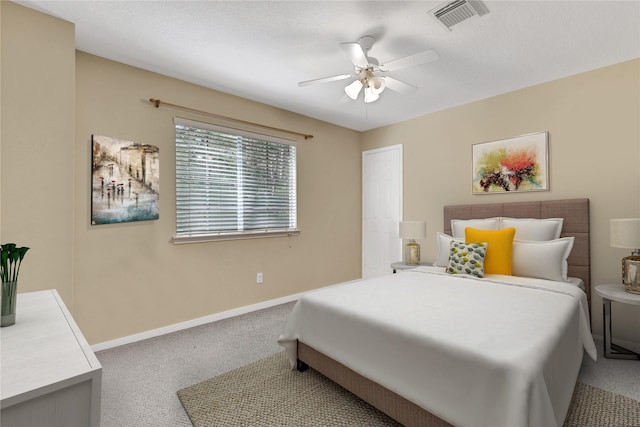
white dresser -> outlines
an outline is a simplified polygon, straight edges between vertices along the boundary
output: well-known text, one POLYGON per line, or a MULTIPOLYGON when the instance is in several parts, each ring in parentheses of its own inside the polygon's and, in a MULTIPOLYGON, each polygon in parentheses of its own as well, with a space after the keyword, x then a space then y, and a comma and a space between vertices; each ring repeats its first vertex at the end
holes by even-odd
POLYGON ((102 369, 100 364, 56 290, 43 291, 17 294, 16 325, 0 328, 0 396, 1 400, 0 423, 3 427, 100 427, 100 417, 102 369))

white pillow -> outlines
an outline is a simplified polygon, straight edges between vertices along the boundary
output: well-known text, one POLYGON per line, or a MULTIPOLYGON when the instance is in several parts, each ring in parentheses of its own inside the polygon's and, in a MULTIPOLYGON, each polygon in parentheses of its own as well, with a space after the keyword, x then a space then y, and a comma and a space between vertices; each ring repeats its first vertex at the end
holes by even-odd
POLYGON ((452 234, 454 238, 465 238, 465 228, 469 227, 477 229, 488 230, 495 230, 499 229, 499 217, 492 217, 494 218, 461 220, 457 219, 452 219, 451 224, 452 234))
POLYGON ((441 232, 437 232, 437 241, 438 251, 437 258, 433 264, 433 266, 440 267, 447 267, 449 259, 450 253, 450 241, 456 241, 464 243, 464 239, 454 238, 441 232))
POLYGON ((563 218, 533 219, 535 218, 514 218, 502 217, 500 220, 500 229, 512 227, 516 229, 515 240, 528 241, 547 241, 559 238, 563 227, 563 218))
POLYGON ((567 273, 568 267, 567 259, 573 247, 574 241, 574 237, 567 237, 548 241, 524 241, 514 240, 512 250, 512 275, 516 276, 538 278, 557 281, 568 281, 567 273))

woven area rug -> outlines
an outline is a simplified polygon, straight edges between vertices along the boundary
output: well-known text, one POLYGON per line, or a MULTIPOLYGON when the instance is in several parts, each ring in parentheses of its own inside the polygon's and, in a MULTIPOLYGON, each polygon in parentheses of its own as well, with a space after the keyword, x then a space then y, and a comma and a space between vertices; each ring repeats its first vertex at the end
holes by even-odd
MULTIPOLYGON (((400 426, 395 421, 336 384, 311 369, 303 373, 290 370, 284 352, 282 352, 178 391, 178 395, 194 427, 226 426, 379 426, 400 426)), ((578 382, 564 427, 603 427, 640 426, 640 402, 587 385, 578 382)))

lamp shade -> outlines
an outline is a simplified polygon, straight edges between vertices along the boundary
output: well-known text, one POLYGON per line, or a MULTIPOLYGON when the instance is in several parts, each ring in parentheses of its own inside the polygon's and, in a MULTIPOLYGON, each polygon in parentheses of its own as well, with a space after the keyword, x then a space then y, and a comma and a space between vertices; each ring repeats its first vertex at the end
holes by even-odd
POLYGON ((360 92, 363 86, 362 82, 360 80, 356 80, 350 84, 345 87, 345 93, 353 100, 355 100, 360 92))
POLYGON ((375 76, 368 80, 369 86, 369 87, 373 93, 378 95, 382 93, 386 87, 384 78, 375 76))
POLYGON ((401 221, 399 227, 399 235, 401 239, 424 239, 426 236, 426 221, 401 221))
POLYGON ((376 101, 379 97, 379 95, 373 91, 370 87, 366 87, 365 90, 364 102, 366 103, 370 103, 376 101))
POLYGON ((623 219, 610 219, 610 246, 620 248, 631 248, 635 249, 640 248, 640 218, 627 218, 623 219))

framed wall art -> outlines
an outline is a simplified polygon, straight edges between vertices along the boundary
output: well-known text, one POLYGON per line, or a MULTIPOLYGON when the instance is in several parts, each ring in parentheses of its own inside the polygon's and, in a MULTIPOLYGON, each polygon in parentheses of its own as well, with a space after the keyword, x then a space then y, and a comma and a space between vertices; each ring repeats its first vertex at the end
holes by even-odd
POLYGON ((92 186, 91 205, 91 224, 96 225, 137 221, 154 220, 159 218, 159 148, 156 146, 118 139, 105 136, 92 135, 92 167, 91 182, 92 186))
POLYGON ((544 131, 490 142, 474 144, 472 148, 472 170, 473 177, 472 194, 488 194, 533 191, 549 191, 548 172, 548 132, 544 131))

